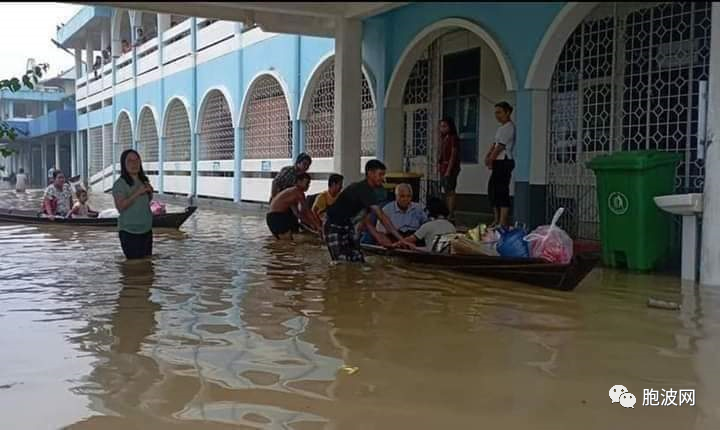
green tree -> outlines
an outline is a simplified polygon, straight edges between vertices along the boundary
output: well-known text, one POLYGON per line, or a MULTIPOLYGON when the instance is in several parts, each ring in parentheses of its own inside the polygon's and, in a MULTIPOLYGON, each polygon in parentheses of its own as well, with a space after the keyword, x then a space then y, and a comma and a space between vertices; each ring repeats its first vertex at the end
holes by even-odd
MULTIPOLYGON (((47 63, 42 63, 29 70, 20 78, 15 77, 10 79, 0 80, 0 91, 7 89, 13 92, 17 92, 24 86, 32 90, 43 75, 48 70, 49 66, 47 63)), ((5 122, 0 120, 0 140, 6 138, 12 141, 17 138, 17 130, 5 122)), ((0 148, 0 157, 5 158, 13 154, 15 151, 8 148, 0 148)))

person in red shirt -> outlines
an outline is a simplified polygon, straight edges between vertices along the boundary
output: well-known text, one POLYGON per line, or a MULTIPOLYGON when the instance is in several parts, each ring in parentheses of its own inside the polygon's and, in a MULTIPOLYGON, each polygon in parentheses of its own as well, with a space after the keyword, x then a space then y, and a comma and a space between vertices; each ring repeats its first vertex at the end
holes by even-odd
POLYGON ((452 118, 446 117, 441 120, 439 124, 439 129, 441 137, 440 155, 438 160, 441 190, 445 195, 450 215, 449 220, 454 222, 455 214, 455 191, 457 183, 457 178, 460 172, 460 143, 456 127, 452 118))

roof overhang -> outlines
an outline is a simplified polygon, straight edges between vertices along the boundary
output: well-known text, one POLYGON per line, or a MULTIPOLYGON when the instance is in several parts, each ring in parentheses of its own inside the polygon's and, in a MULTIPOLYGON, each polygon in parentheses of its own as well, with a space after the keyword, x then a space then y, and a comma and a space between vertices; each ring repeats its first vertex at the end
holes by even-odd
POLYGON ((336 20, 340 18, 355 19, 365 19, 408 4, 407 2, 241 2, 226 3, 222 2, 105 2, 101 3, 87 2, 71 2, 76 4, 95 5, 127 9, 214 19, 241 22, 247 25, 257 24, 265 31, 270 32, 332 37, 334 33, 336 20))
POLYGON ((84 7, 57 31, 57 39, 60 44, 66 48, 77 49, 85 49, 85 41, 90 37, 95 37, 99 38, 103 28, 108 28, 112 14, 112 9, 108 7, 97 7, 84 7))

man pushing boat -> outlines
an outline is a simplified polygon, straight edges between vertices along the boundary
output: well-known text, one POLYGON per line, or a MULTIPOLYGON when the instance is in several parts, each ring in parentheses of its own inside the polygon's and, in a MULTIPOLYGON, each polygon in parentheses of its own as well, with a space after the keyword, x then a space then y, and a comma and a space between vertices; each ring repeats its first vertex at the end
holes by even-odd
POLYGON ((339 261, 364 262, 364 258, 357 235, 356 225, 362 224, 379 244, 387 247, 391 246, 390 240, 383 234, 378 232, 370 221, 370 214, 375 215, 387 232, 400 241, 402 237, 382 210, 376 198, 375 189, 382 187, 386 170, 386 166, 378 160, 369 160, 365 167, 365 179, 350 185, 341 192, 333 205, 328 208, 324 231, 325 241, 333 261, 339 261))

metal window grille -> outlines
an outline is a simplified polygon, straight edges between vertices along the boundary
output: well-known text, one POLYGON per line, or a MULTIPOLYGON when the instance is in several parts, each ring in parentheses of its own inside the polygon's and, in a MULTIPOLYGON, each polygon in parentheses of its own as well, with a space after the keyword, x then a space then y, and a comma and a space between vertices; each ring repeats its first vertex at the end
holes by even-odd
POLYGON ((138 150, 144 162, 158 162, 159 145, 159 141, 155 119, 150 109, 145 108, 141 113, 138 126, 138 150))
POLYGON ((244 138, 244 158, 255 159, 291 158, 292 154, 292 124, 285 95, 279 82, 273 76, 261 76, 253 86, 246 114, 244 138))
MULTIPOLYGON (((313 89, 312 94, 310 112, 305 123, 305 140, 306 152, 313 157, 332 157, 334 150, 334 108, 335 96, 334 91, 335 87, 334 60, 330 60, 322 69, 313 89)), ((371 156, 375 154, 377 129, 376 122, 376 112, 369 83, 365 75, 363 73, 361 86, 361 156, 371 156)))
POLYGON ((186 108, 182 102, 176 99, 171 102, 168 108, 164 130, 164 161, 191 161, 191 132, 189 119, 186 108))
POLYGON ((598 239, 599 232, 595 177, 584 163, 598 155, 615 151, 654 150, 682 153, 685 161, 678 167, 676 178, 676 192, 702 192, 704 177, 703 150, 698 148, 699 103, 701 83, 708 80, 711 20, 710 3, 651 3, 640 7, 615 2, 598 8, 575 30, 564 47, 552 78, 548 156, 548 215, 561 206, 568 210, 560 223, 572 236, 588 239, 598 239))
POLYGON ((404 128, 404 170, 422 174, 420 202, 426 203, 428 197, 439 194, 439 180, 436 167, 439 147, 439 143, 435 131, 436 123, 440 118, 440 65, 438 44, 435 40, 414 64, 405 86, 403 98, 404 128))
POLYGON ((103 169, 103 153, 102 126, 89 129, 88 137, 89 159, 89 164, 88 168, 90 177, 99 172, 103 169))
POLYGON ((113 143, 113 130, 112 125, 108 124, 102 127, 102 136, 101 134, 103 152, 102 150, 103 157, 102 160, 102 169, 112 165, 113 153, 112 155, 113 143))
POLYGON ((122 113, 119 118, 117 123, 116 150, 114 156, 114 162, 119 164, 122 153, 126 150, 132 148, 132 140, 133 140, 131 124, 130 120, 126 113, 122 113))
POLYGON ((216 90, 211 92, 206 103, 200 120, 199 147, 199 160, 203 161, 214 160, 232 160, 234 157, 234 133, 232 121, 232 116, 227 102, 224 96, 221 92, 216 90))

